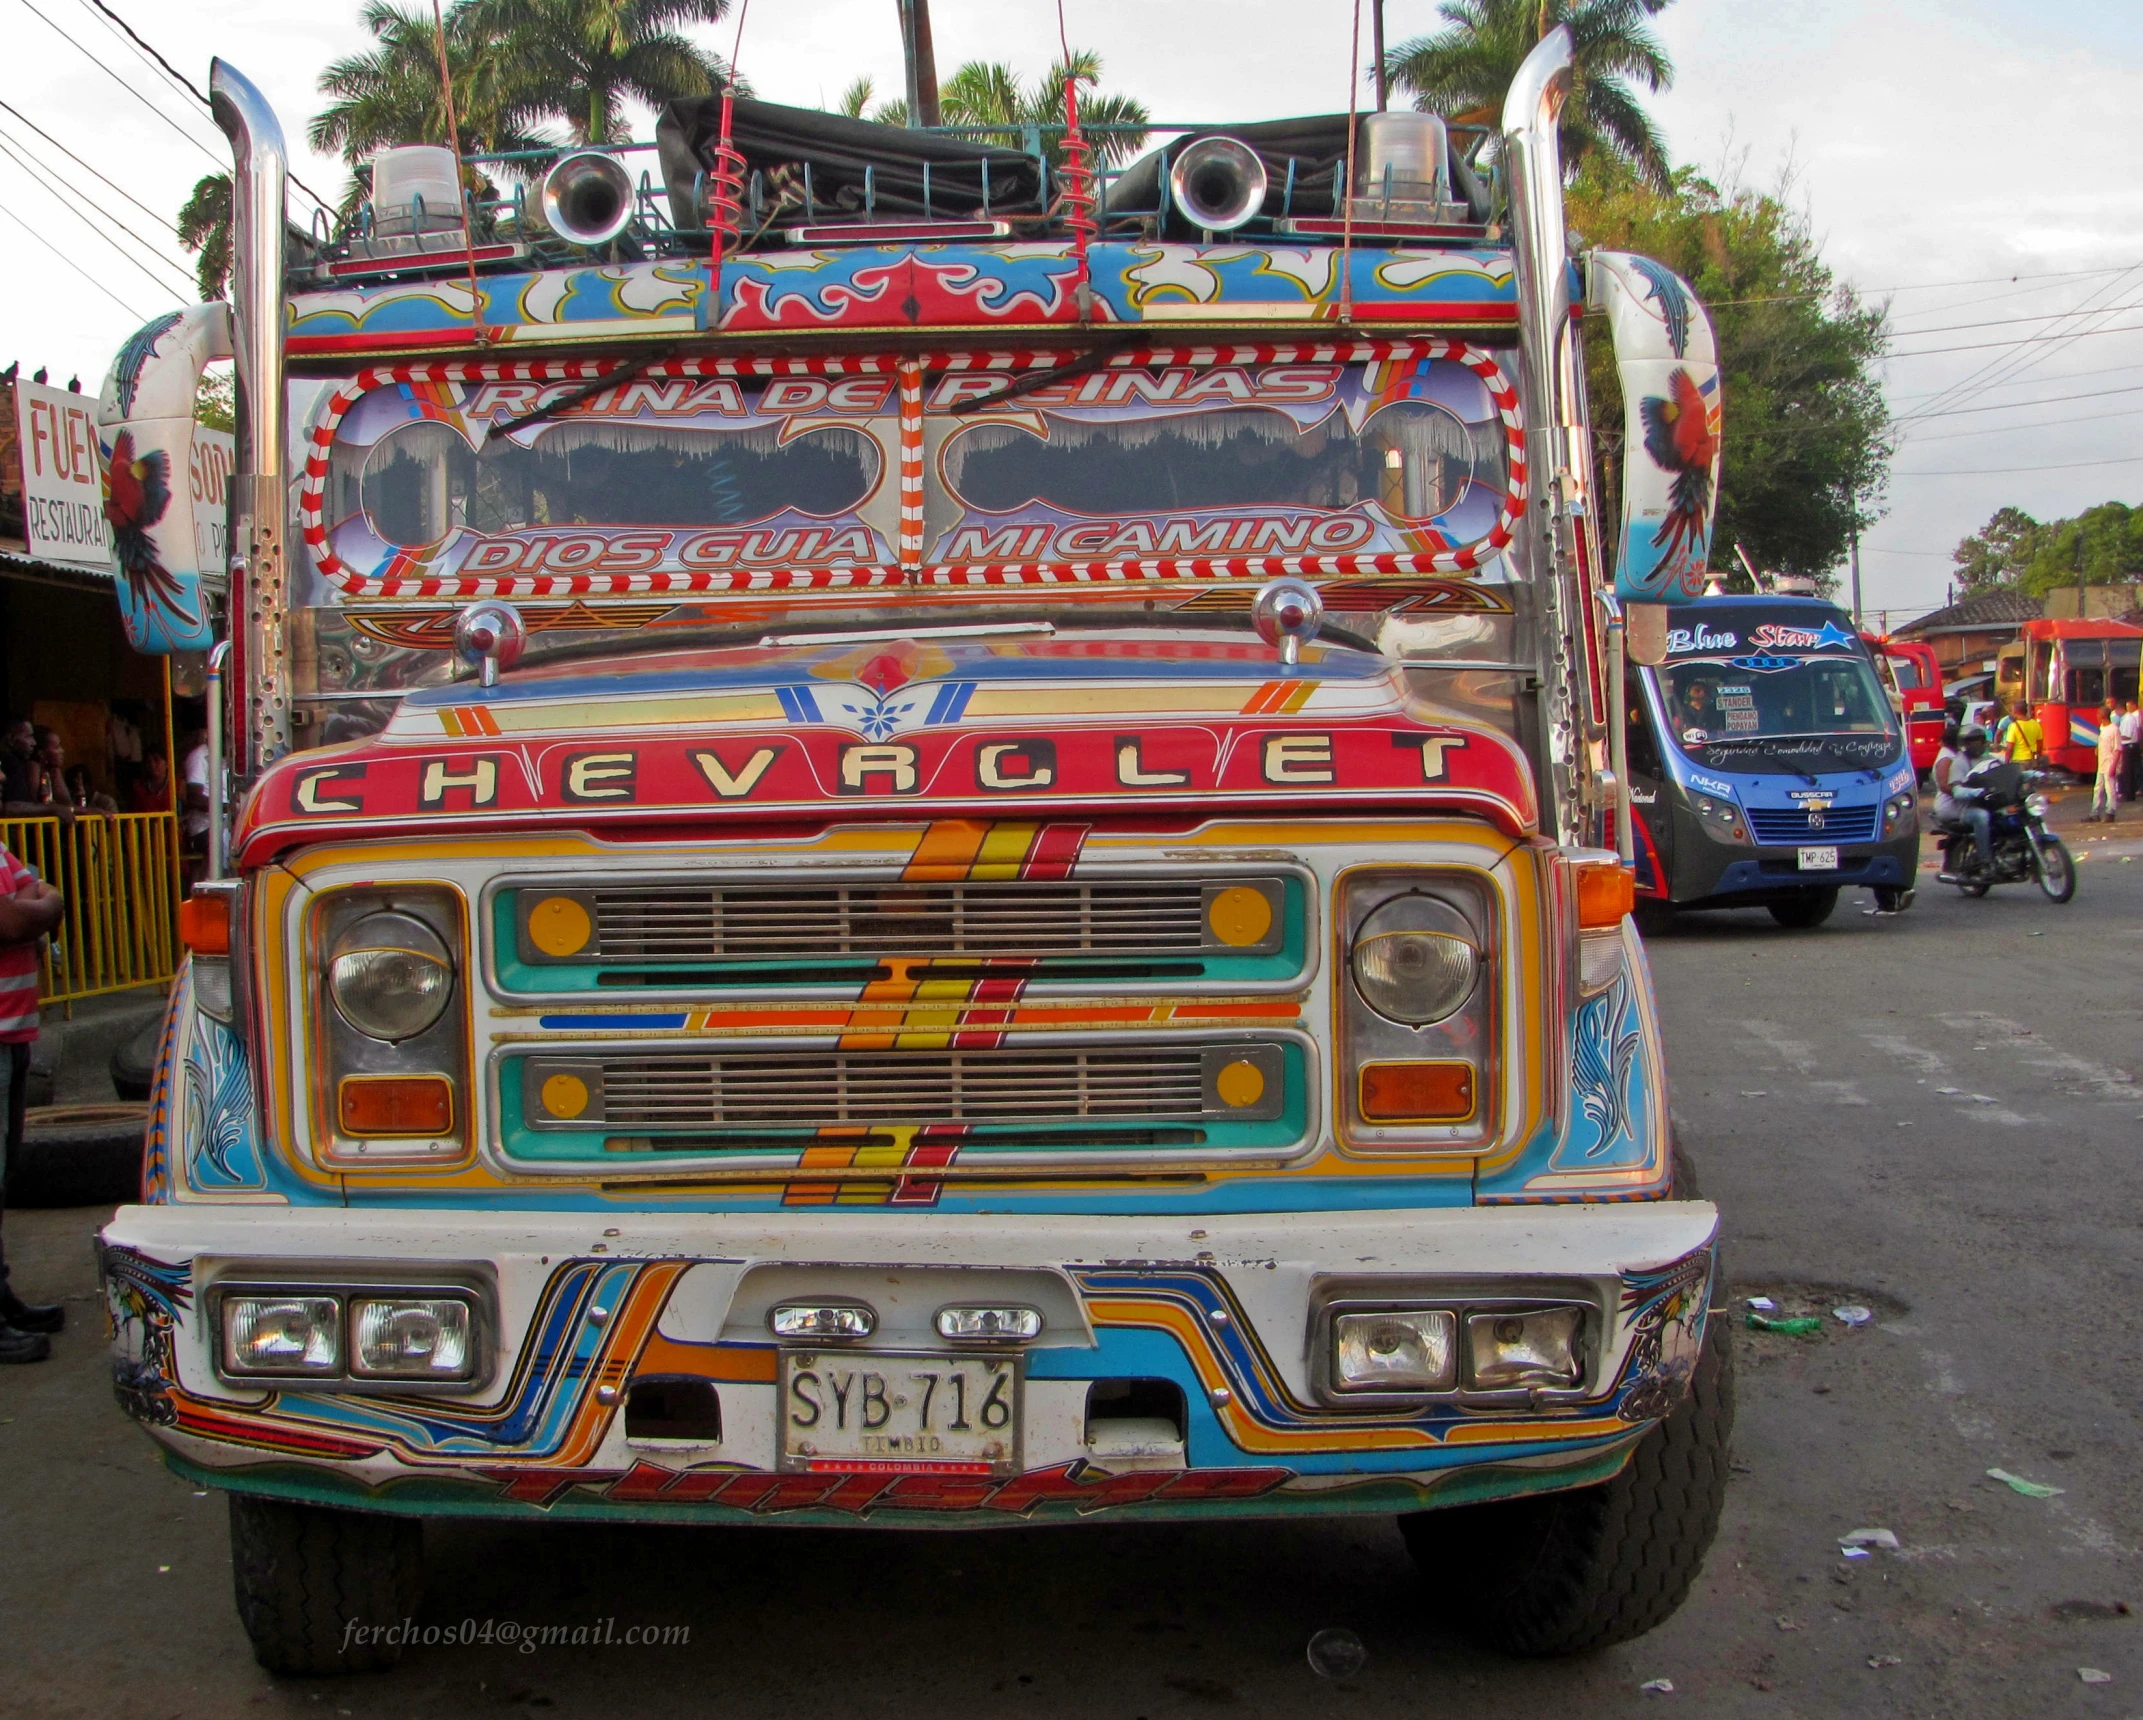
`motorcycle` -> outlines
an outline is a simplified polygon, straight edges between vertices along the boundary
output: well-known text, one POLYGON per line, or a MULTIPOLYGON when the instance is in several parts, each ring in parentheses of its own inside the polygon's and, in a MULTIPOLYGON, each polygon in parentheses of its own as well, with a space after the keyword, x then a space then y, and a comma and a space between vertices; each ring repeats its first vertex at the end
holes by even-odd
POLYGON ((1981 861, 1968 824, 1944 823, 1940 881, 1955 885, 1967 897, 1982 898, 1993 885, 2036 882, 2049 900, 2057 904, 2071 901, 2076 889, 2074 862, 2064 843, 2045 826, 2051 804, 2042 790, 2049 776, 2002 761, 1968 775, 1965 786, 1981 790, 1981 803, 1990 813, 1991 868, 1981 861))

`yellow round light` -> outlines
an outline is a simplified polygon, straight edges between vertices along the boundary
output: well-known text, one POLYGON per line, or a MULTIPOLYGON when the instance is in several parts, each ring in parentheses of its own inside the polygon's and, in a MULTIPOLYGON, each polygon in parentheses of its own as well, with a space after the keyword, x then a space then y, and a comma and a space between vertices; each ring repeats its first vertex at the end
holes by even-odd
POLYGON ((1225 1065, 1216 1076, 1216 1091, 1223 1102, 1232 1108, 1245 1108, 1255 1104, 1264 1096, 1265 1078, 1255 1063, 1248 1060, 1238 1060, 1225 1065))
POLYGON ((554 896, 540 901, 530 910, 527 923, 530 942, 545 954, 560 958, 578 953, 587 946, 593 931, 590 915, 580 902, 570 897, 554 896))
POLYGON ((1213 899, 1208 911, 1208 923, 1214 935, 1223 943, 1232 947, 1245 947, 1259 943, 1268 935, 1274 918, 1271 905, 1264 892, 1245 886, 1236 886, 1221 891, 1213 899))
POLYGON ((561 1072, 548 1077, 541 1088, 542 1101, 548 1113, 556 1118, 572 1118, 580 1116, 587 1108, 590 1096, 587 1084, 580 1077, 561 1072))

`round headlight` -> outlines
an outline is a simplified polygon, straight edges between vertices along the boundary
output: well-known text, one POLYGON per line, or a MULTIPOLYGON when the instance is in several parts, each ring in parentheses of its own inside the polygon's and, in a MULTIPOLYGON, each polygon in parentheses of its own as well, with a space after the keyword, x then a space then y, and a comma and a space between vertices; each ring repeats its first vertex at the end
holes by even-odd
POLYGON ((364 916, 343 933, 331 951, 327 987, 339 1012, 354 1029, 371 1037, 392 1042, 419 1035, 437 1021, 449 1002, 453 985, 453 966, 445 943, 428 925, 408 914, 386 910, 364 916))
POLYGON ((1435 897, 1410 893, 1379 906, 1363 923, 1356 936, 1350 958, 1356 989, 1377 1013, 1393 1021, 1416 1026, 1435 1024, 1458 1012, 1472 994, 1480 969, 1480 955, 1470 925, 1456 907, 1435 897))

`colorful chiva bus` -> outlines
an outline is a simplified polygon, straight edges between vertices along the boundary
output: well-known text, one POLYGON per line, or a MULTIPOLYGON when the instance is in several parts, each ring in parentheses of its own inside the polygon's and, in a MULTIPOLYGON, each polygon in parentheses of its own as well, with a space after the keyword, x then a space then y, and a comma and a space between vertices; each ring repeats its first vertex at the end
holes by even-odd
POLYGON ((1191 133, 1097 186, 1090 139, 1032 153, 723 96, 665 113, 656 193, 601 149, 570 156, 539 187, 462 208, 452 161, 382 157, 361 220, 288 254, 276 117, 228 64, 212 80, 235 151, 236 292, 143 329, 113 367, 101 409, 128 627, 150 649, 217 647, 234 817, 194 898, 154 1094, 143 1192, 102 1233, 119 1397, 183 1477, 229 1494, 240 1610, 262 1662, 284 1672, 384 1664, 416 1607, 425 1518, 899 1528, 1391 1513, 1485 1637, 1528 1653, 1589 1648, 1652 1628, 1688 1593, 1720 1509, 1731 1398, 1714 1267, 1719 1214, 1680 1180, 1630 867, 1599 840, 1617 806, 1619 602, 1692 592, 1708 556, 1721 424, 1711 325, 1684 281, 1642 257, 1569 254, 1557 128, 1572 44, 1558 29, 1530 57, 1492 131, 1407 113, 1191 133), (202 364, 237 351, 242 404, 229 601, 169 514, 202 364), (1616 581, 1602 574, 1578 296, 1599 311, 1629 403, 1616 581))
POLYGON ((2040 722, 2047 763, 2085 780, 2096 775, 2098 730, 2105 703, 2138 699, 2139 654, 2143 654, 2143 628, 2114 620, 2041 618, 2026 621, 2020 639, 2000 653, 1996 690, 2005 709, 2029 706, 2040 722))
POLYGON ((1631 666, 1627 699, 1628 755, 1639 845, 1637 872, 1640 895, 1658 911, 1763 906, 1783 926, 1808 928, 1829 917, 1843 888, 1866 888, 1885 909, 1907 904, 1917 868, 1916 770, 1867 644, 1842 611, 1820 600, 1766 597, 1713 597, 1669 607, 1664 660, 1654 666, 1631 666))

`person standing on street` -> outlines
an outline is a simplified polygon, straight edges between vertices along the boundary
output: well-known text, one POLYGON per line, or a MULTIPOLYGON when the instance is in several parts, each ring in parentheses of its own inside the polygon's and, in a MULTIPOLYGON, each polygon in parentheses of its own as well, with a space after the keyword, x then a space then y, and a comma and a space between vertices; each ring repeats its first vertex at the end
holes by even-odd
POLYGON ((2097 737, 2096 754, 2097 767, 2090 813, 2084 822, 2115 822, 2120 789, 2121 746, 2116 706, 2110 701, 2101 708, 2097 737))
POLYGON ((2118 723, 2121 746, 2121 797, 2132 803, 2138 798, 2139 777, 2143 777, 2143 713, 2139 713, 2138 702, 2130 698, 2121 714, 2118 723))
MULTIPOLYGON (((61 894, 0 845, 0 1054, 0 1082, 6 1097, 5 1151, 0 1157, 0 1221, 4 1221, 6 1171, 22 1152, 31 1046, 39 1032, 37 943, 60 922, 64 905, 61 894)), ((63 1306, 25 1304, 9 1284, 4 1250, 0 1250, 0 1364, 38 1362, 50 1355, 50 1335, 64 1325, 63 1306)))

